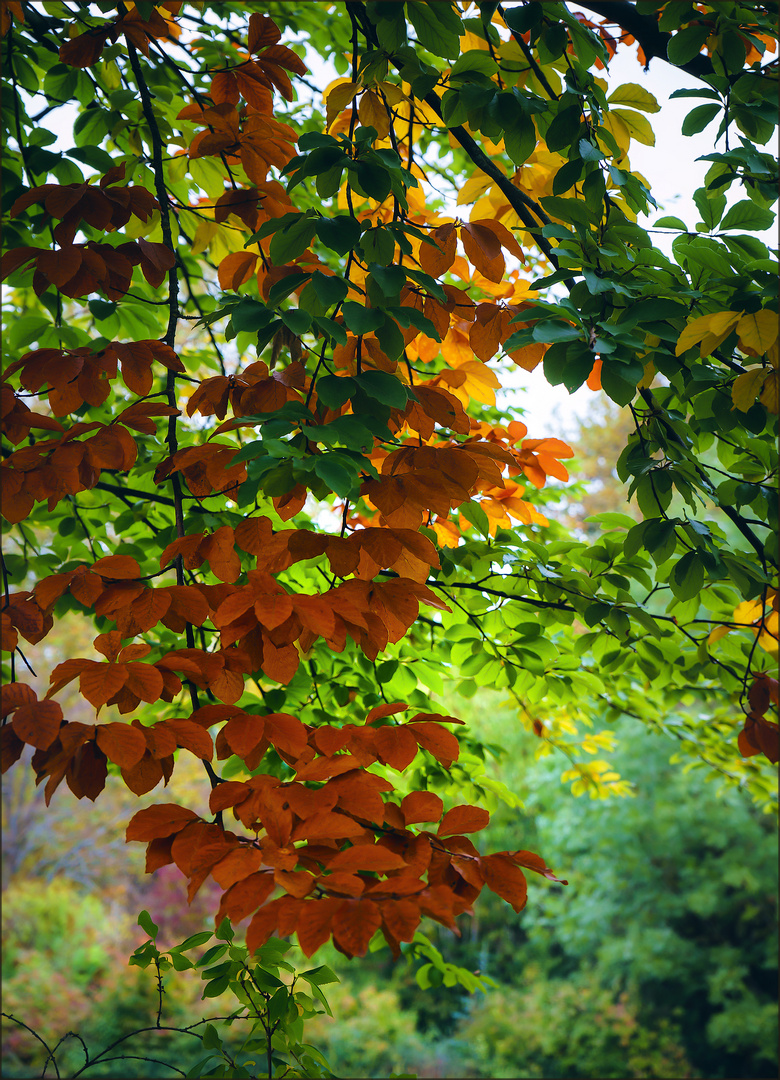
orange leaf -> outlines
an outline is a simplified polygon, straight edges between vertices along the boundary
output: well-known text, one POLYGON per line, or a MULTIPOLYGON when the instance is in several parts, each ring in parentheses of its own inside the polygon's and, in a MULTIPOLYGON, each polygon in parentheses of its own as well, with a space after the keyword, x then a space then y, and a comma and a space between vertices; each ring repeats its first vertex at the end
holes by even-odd
POLYGON ((211 871, 212 876, 223 889, 227 889, 236 883, 245 879, 259 869, 263 861, 261 852, 256 848, 242 845, 230 852, 215 865, 211 871))
POLYGON ((85 666, 80 675, 79 686, 82 695, 98 710, 124 686, 128 676, 127 666, 111 663, 103 664, 91 661, 81 661, 85 666))
POLYGON ((370 724, 375 720, 406 711, 411 707, 407 704, 400 702, 388 703, 372 708, 366 717, 365 723, 370 724))
POLYGON ((98 560, 91 568, 93 572, 98 574, 105 579, 127 580, 140 578, 141 574, 138 562, 132 557, 121 555, 111 555, 98 560))
POLYGON ((433 277, 438 278, 450 268, 455 260, 456 250, 456 235, 454 223, 447 223, 440 226, 433 232, 431 238, 436 242, 436 248, 424 242, 420 244, 419 259, 422 270, 433 277))
POLYGON ((142 700, 151 703, 157 701, 162 694, 164 685, 161 673, 154 665, 132 662, 125 665, 126 673, 126 685, 129 690, 142 700))
POLYGON ((126 841, 151 841, 156 839, 170 836, 178 832, 191 822, 197 820, 197 815, 191 810, 178 804, 168 803, 166 804, 157 804, 139 811, 133 816, 126 830, 126 841))
MULTIPOLYGON (((162 722, 168 730, 174 734, 178 746, 187 749, 196 756, 204 760, 211 760, 214 751, 212 739, 208 731, 191 719, 172 719, 162 722)), ((160 727, 159 723, 155 728, 160 727)))
POLYGON ((15 682, 4 685, 0 704, 0 714, 3 718, 22 705, 28 705, 37 701, 37 694, 31 686, 22 683, 15 682))
POLYGON ((41 750, 47 750, 57 739, 63 719, 62 709, 58 703, 53 701, 41 701, 24 704, 17 708, 12 719, 13 730, 19 739, 41 750))
POLYGON ((429 822, 438 821, 441 817, 443 809, 443 802, 439 796, 431 792, 415 791, 404 797, 400 806, 406 825, 421 822, 429 822))
POLYGON ((326 811, 314 815, 296 826, 292 836, 293 840, 307 839, 312 840, 337 840, 364 835, 365 829, 351 817, 345 814, 326 811))
POLYGON ((96 740, 98 745, 109 760, 125 769, 131 769, 141 760, 147 749, 146 739, 140 730, 127 724, 117 722, 96 726, 96 740))
POLYGON ((509 857, 517 864, 533 871, 553 881, 563 884, 568 884, 567 881, 557 878, 549 868, 545 864, 543 859, 539 856, 529 851, 521 850, 513 853, 509 853, 509 857))
POLYGON ((501 244, 493 231, 478 223, 469 223, 461 226, 461 240, 467 257, 477 270, 491 281, 498 283, 502 281, 505 269, 505 263, 501 250, 501 244))
POLYGON ((446 813, 442 819, 437 832, 439 836, 457 835, 479 831, 487 826, 490 816, 487 811, 479 807, 471 805, 461 805, 453 808, 446 813))
POLYGON ((252 13, 249 18, 248 41, 248 51, 253 54, 271 45, 275 45, 281 39, 281 32, 276 24, 269 16, 257 13, 252 13))
POLYGON ((300 757, 307 744, 307 730, 298 718, 289 714, 280 713, 267 715, 262 718, 265 726, 265 735, 276 748, 296 758, 300 757))
POLYGON ((356 870, 381 872, 404 868, 406 864, 402 857, 386 848, 371 844, 358 844, 338 853, 328 864, 328 870, 356 870))
POLYGON ((281 905, 287 901, 287 897, 280 897, 261 907, 256 913, 250 923, 246 933, 246 946, 250 953, 254 952, 267 941, 278 927, 281 905))
POLYGON ((258 259, 257 255, 247 251, 240 251, 228 255, 220 262, 218 270, 218 278, 221 288, 226 291, 235 291, 252 277, 258 259))
POLYGON ((432 722, 413 722, 408 725, 421 747, 427 750, 443 764, 445 768, 449 768, 453 761, 457 760, 459 753, 459 743, 455 736, 439 724, 432 722))
POLYGON ((275 884, 272 874, 268 871, 254 873, 232 885, 222 897, 217 918, 218 923, 226 916, 234 922, 241 921, 263 904, 274 890, 275 884))
POLYGON ((334 917, 344 901, 336 899, 325 898, 306 902, 302 905, 296 926, 296 930, 300 947, 307 958, 312 956, 329 938, 334 917))
POLYGON ((398 941, 411 942, 421 920, 421 914, 419 906, 409 899, 391 899, 381 903, 381 909, 382 921, 392 936, 398 941))
POLYGON ((204 537, 199 546, 198 553, 208 561, 213 572, 219 579, 225 582, 232 582, 236 581, 241 571, 241 563, 234 547, 234 536, 232 528, 228 526, 222 526, 213 533, 204 537))
POLYGON ((511 904, 515 912, 519 912, 524 908, 527 898, 527 883, 524 873, 506 855, 497 854, 483 857, 481 861, 481 867, 487 887, 511 904))
POLYGON ((381 924, 380 908, 370 899, 343 900, 333 917, 333 933, 334 943, 348 956, 364 956, 372 937, 381 924))

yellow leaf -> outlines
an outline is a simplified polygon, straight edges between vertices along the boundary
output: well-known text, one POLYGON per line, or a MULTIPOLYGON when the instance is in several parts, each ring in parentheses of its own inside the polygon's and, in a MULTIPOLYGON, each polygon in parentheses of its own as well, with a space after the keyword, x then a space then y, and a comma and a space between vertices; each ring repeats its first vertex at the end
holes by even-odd
POLYGON ((197 255, 207 250, 215 237, 220 232, 220 226, 216 221, 210 220, 200 220, 196 228, 191 249, 191 254, 197 255))
POLYGON ((779 403, 780 395, 780 373, 777 371, 771 371, 766 377, 760 396, 760 400, 771 413, 778 415, 780 407, 779 403))
POLYGON ((752 314, 746 314, 740 320, 737 326, 740 347, 745 351, 757 356, 763 355, 778 340, 778 317, 777 313, 768 309, 764 309, 752 314))
MULTIPOLYGON (((605 112, 602 117, 602 125, 613 137, 619 148, 620 156, 619 160, 628 153, 631 136, 631 132, 619 113, 619 109, 614 111, 605 112)), ((600 140, 597 131, 597 139, 604 150, 611 155, 612 151, 608 145, 600 140)))
POLYGON ((457 371, 465 374, 466 378, 459 386, 450 388, 459 397, 457 391, 461 390, 471 398, 483 404, 494 405, 496 400, 494 390, 502 386, 493 371, 479 360, 471 360, 458 366, 457 371))
POLYGON ((378 134, 379 140, 387 137, 390 127, 390 118, 387 108, 379 95, 369 89, 362 96, 359 104, 358 113, 361 124, 366 127, 374 127, 378 134))
POLYGON ((760 618, 763 613, 764 605, 761 600, 749 600, 741 602, 734 610, 733 615, 734 622, 745 625, 750 625, 756 620, 760 618))
POLYGON ((460 190, 457 199, 457 205, 467 205, 473 202, 485 193, 493 184, 493 180, 480 170, 477 170, 463 185, 460 190))
POLYGON ((771 655, 776 658, 780 650, 779 631, 780 619, 777 612, 773 611, 767 617, 764 624, 764 627, 758 635, 758 645, 771 655))
POLYGON ((639 142, 651 146, 655 146, 655 134, 648 120, 639 113, 632 110, 626 110, 618 109, 611 112, 613 116, 617 115, 627 128, 632 138, 639 142))
POLYGON ((650 387, 657 372, 657 370, 653 361, 648 361, 644 367, 644 375, 637 385, 638 389, 650 387))
POLYGON ((408 98, 403 93, 400 87, 395 84, 385 81, 377 83, 377 88, 381 90, 390 105, 396 105, 403 101, 408 101, 408 98))
POLYGON ((729 330, 740 318, 740 312, 725 311, 699 317, 690 321, 681 333, 674 353, 679 356, 688 349, 702 341, 709 335, 713 333, 721 333, 726 327, 725 337, 729 330))
POLYGON ((754 402, 764 381, 766 374, 763 368, 755 368, 738 375, 732 386, 732 396, 733 406, 743 412, 747 412, 754 402))
POLYGON ((610 105, 624 105, 650 113, 660 112, 660 107, 654 95, 636 83, 627 83, 617 88, 608 98, 610 105))
POLYGON ((709 645, 713 644, 729 633, 731 632, 731 627, 721 625, 714 628, 707 637, 707 644, 709 645))
POLYGON ((328 129, 335 119, 354 98, 360 89, 359 85, 348 80, 344 80, 332 86, 326 94, 326 125, 328 129))

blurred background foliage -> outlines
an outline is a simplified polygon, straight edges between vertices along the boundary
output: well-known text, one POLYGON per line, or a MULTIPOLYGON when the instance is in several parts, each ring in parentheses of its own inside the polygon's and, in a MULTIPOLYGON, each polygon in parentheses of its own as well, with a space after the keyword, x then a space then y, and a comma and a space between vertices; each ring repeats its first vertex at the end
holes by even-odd
MULTIPOLYGON (((488 832, 491 849, 544 849, 550 865, 569 880, 568 888, 534 879, 527 909, 513 918, 492 894, 479 899, 474 917, 462 917, 460 939, 434 924, 423 928, 448 961, 490 976, 498 985, 486 996, 440 985, 422 990, 414 976, 419 962, 393 962, 386 948, 357 963, 338 965, 342 981, 329 995, 335 1016, 312 1021, 306 1037, 324 1052, 337 1076, 383 1076, 402 1071, 430 1077, 765 1077, 777 1073, 777 845, 774 817, 753 807, 747 795, 702 769, 686 773, 671 762, 676 743, 626 720, 616 726, 615 767, 633 784, 634 796, 602 801, 575 797, 559 778, 568 762, 531 738, 499 694, 482 690, 469 701, 452 698, 443 703, 469 720, 476 734, 496 750, 487 772, 518 793, 524 804, 515 810, 496 802, 488 832)), ((76 813, 68 792, 58 793, 47 813, 26 771, 2 787, 5 820, 24 809, 24 822, 5 834, 3 973, 4 1007, 51 1042, 76 1029, 94 1050, 138 1027, 155 1022, 155 976, 126 966, 127 956, 143 937, 135 921, 144 906, 160 926, 163 948, 204 927, 214 903, 206 884, 188 909, 180 876, 169 866, 148 879, 137 859, 129 876, 122 839, 126 792, 111 786, 88 815, 76 813), (99 860, 91 854, 96 831, 103 831, 99 860)), ((185 1026, 200 1017, 222 1015, 219 999, 202 1002, 197 978, 185 971, 167 978, 162 1024, 185 1026)), ((39 1075, 44 1054, 27 1031, 4 1025, 3 1074, 12 1078, 39 1075)), ((196 1060, 200 1046, 191 1037, 150 1032, 131 1042, 130 1053, 171 1061, 184 1070, 196 1060)), ((130 1060, 122 1065, 123 1077, 172 1076, 165 1066, 130 1060)), ((83 1053, 71 1039, 62 1060, 63 1077, 83 1063, 83 1053)), ((113 1076, 109 1062, 86 1075, 113 1076)), ((330 944, 316 958, 331 963, 330 944)))

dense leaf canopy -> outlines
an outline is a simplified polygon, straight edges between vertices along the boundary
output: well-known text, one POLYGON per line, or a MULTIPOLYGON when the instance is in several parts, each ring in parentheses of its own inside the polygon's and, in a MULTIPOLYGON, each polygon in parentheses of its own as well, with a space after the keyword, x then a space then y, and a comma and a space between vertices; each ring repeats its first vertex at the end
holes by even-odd
POLYGON ((773 224, 777 166, 767 150, 776 119, 775 3, 372 3, 138 2, 2 4, 7 148, 3 168, 5 314, 3 512, 7 526, 2 623, 9 677, 4 696, 3 770, 34 746, 32 765, 49 801, 63 779, 77 798, 97 799, 108 778, 143 796, 171 777, 179 751, 203 760, 204 794, 196 810, 161 797, 132 817, 126 839, 146 843, 149 872, 173 861, 189 881, 190 897, 210 875, 224 891, 217 918, 248 919, 248 948, 294 933, 307 956, 330 938, 345 955, 362 955, 380 929, 396 953, 426 915, 452 928, 486 886, 518 911, 526 904, 526 869, 554 878, 541 857, 522 848, 485 854, 473 843, 496 799, 514 797, 484 773, 485 746, 436 701, 446 682, 504 689, 529 740, 562 757, 563 779, 597 798, 631 793, 610 764, 611 721, 624 714, 676 737, 683 758, 718 771, 768 805, 777 750, 777 643, 775 437, 778 402, 777 264, 759 234, 773 224), (528 429, 511 388, 519 380, 603 392, 631 416, 631 434, 614 467, 641 514, 601 513, 588 534, 560 523, 572 449, 553 432, 528 429), (647 64, 676 68, 690 106, 682 133, 711 132, 716 143, 692 222, 658 214, 647 180, 631 167, 632 143, 653 144, 657 100, 643 84, 647 64), (30 685, 23 650, 72 613, 95 622, 95 653, 57 663, 44 698, 30 685), (64 714, 57 696, 74 681, 90 709, 87 722, 64 714), (636 55, 636 82, 606 80, 613 55, 636 55), (63 145, 53 132, 61 116, 75 118, 63 145))

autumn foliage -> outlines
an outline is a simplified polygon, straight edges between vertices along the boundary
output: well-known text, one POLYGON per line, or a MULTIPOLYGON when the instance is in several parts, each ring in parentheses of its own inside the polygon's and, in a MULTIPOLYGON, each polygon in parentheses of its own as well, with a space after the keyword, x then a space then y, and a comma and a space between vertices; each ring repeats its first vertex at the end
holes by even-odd
MULTIPOLYGON (((404 4, 314 5, 346 24, 347 76, 334 80, 305 124, 295 110, 309 68, 259 4, 242 5, 243 27, 214 45, 192 4, 130 3, 50 26, 26 4, 3 4, 5 44, 14 65, 24 33, 56 45, 55 78, 79 90, 116 73, 107 154, 96 134, 81 157, 95 173, 85 180, 26 162, 8 211, 12 232, 1 275, 54 320, 32 327, 3 370, 3 515, 28 545, 42 545, 52 522, 84 535, 68 557, 40 560, 15 592, 6 574, 2 641, 12 660, 3 702, 3 771, 33 747, 32 767, 49 803, 62 781, 78 799, 97 799, 109 778, 141 796, 170 781, 180 752, 203 761, 204 795, 199 811, 162 800, 139 811, 127 826, 127 840, 146 844, 148 872, 173 862, 186 879, 189 900, 210 876, 223 891, 216 919, 248 920, 247 946, 294 934, 307 957, 329 939, 347 956, 364 955, 378 930, 396 955, 427 916, 454 930, 486 886, 520 912, 529 870, 558 882, 539 855, 521 849, 483 855, 472 839, 489 821, 486 809, 453 797, 461 719, 436 711, 414 679, 405 700, 393 700, 391 677, 351 691, 350 669, 376 671, 388 649, 412 666, 463 612, 479 627, 491 595, 528 612, 507 621, 519 638, 499 647, 500 617, 466 659, 477 672, 482 654, 495 661, 495 680, 516 692, 530 736, 561 744, 537 715, 544 707, 533 680, 549 679, 562 703, 605 688, 598 673, 617 663, 632 693, 675 654, 678 618, 638 599, 628 576, 656 592, 643 566, 630 561, 643 544, 660 566, 680 542, 682 554, 660 586, 681 603, 691 601, 690 581, 744 585, 741 611, 727 598, 711 608, 704 652, 733 629, 754 646, 736 674, 749 705, 739 752, 777 760, 777 685, 755 657, 755 643, 776 656, 777 608, 769 582, 770 550, 741 516, 726 515, 762 558, 762 570, 747 572, 695 518, 693 488, 716 490, 689 454, 674 400, 650 391, 657 371, 685 398, 684 375, 725 396, 757 436, 777 408, 777 314, 745 285, 692 318, 670 270, 652 274, 635 218, 652 197, 626 159, 631 137, 646 142, 653 96, 630 83, 611 108, 587 67, 605 68, 619 43, 606 21, 511 7, 411 3, 405 9, 426 61, 407 43, 404 4), (635 411, 639 435, 619 471, 633 479, 652 529, 591 560, 555 533, 546 554, 546 481, 567 482, 572 447, 497 408, 498 374, 510 372, 605 392, 635 411), (20 640, 37 645, 68 610, 96 621, 95 654, 58 662, 43 699, 24 680, 20 640), (435 137, 470 164, 458 201, 474 205, 469 220, 453 217, 431 193, 427 144, 435 137), (56 698, 72 682, 95 713, 94 723, 67 718, 56 698), (79 516, 98 500, 106 508, 100 537, 79 516), (548 623, 527 627, 539 613, 562 615, 540 652, 548 623), (698 369, 725 347, 731 352, 711 378, 698 369), (146 334, 121 320, 145 303, 146 334), (672 477, 691 510, 670 511, 672 477), (598 681, 576 684, 583 663, 598 681), (558 303, 550 286, 566 287, 571 298, 558 303), (640 637, 661 639, 655 658, 640 637)), ((769 43, 761 25, 748 32, 744 64, 758 64, 769 43)), ((705 60, 718 46, 708 31, 683 65, 705 60)), ((719 661, 700 651, 701 680, 711 686, 719 661)), ((766 480, 757 465, 745 480, 765 493, 766 480)))

